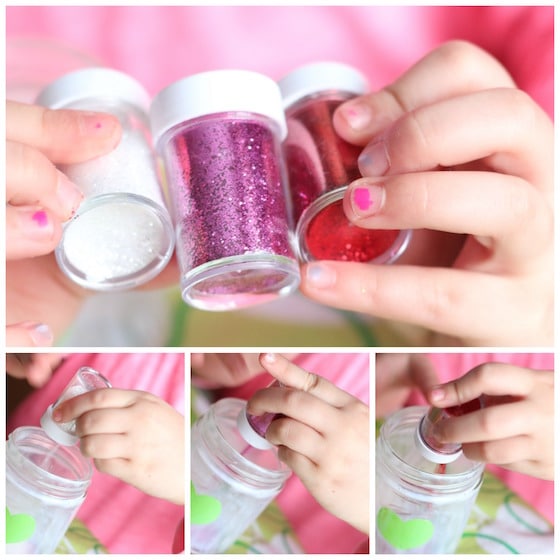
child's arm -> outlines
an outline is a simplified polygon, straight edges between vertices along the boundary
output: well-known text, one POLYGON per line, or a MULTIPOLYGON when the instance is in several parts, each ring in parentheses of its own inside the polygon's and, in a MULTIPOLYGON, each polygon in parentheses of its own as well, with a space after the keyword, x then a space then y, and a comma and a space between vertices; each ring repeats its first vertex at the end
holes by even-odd
POLYGON ((183 416, 162 399, 146 392, 111 388, 92 391, 63 402, 53 412, 53 420, 64 423, 76 418, 76 431, 80 439, 80 449, 84 455, 93 458, 98 470, 116 477, 148 494, 179 504, 185 504, 185 467, 184 462, 185 440, 185 428, 183 416))
POLYGON ((447 419, 436 425, 435 437, 443 442, 461 442, 466 456, 472 459, 500 465, 505 468, 539 478, 554 480, 554 372, 533 370, 507 364, 489 363, 475 368, 459 379, 433 388, 430 395, 430 402, 436 407, 448 407, 468 402, 485 394, 488 406, 480 410, 460 416, 447 419), (506 396, 515 398, 504 399, 506 396))
POLYGON ((326 304, 418 325, 458 339, 467 345, 547 345, 553 343, 553 192, 554 130, 550 118, 527 94, 518 89, 504 68, 491 55, 468 43, 458 41, 444 45, 427 55, 396 81, 380 91, 344 103, 336 112, 333 120, 339 134, 347 140, 365 146, 359 162, 363 178, 351 183, 345 194, 344 206, 347 217, 362 228, 415 229, 411 244, 397 266, 333 262, 318 262, 305 265, 301 290, 312 298, 326 304))
POLYGON ((249 401, 248 410, 251 414, 262 414, 266 412, 280 413, 286 416, 272 422, 266 433, 266 438, 278 447, 279 458, 291 468, 322 507, 364 533, 369 533, 369 410, 365 404, 321 377, 307 372, 277 354, 266 354, 261 357, 263 367, 287 387, 270 387, 257 392, 249 401))

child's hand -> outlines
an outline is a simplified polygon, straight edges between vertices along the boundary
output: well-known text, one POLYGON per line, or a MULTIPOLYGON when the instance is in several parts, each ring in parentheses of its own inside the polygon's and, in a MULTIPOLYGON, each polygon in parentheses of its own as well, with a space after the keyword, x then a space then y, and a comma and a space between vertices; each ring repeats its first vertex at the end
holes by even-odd
POLYGON ((7 324, 6 339, 9 346, 50 346, 55 334, 63 330, 77 309, 83 294, 60 272, 51 253, 60 239, 63 223, 71 217, 83 199, 81 191, 54 165, 84 161, 109 151, 119 142, 121 131, 117 117, 105 114, 66 110, 50 110, 37 106, 7 101, 6 107, 6 245, 7 324))
POLYGON ((372 228, 415 229, 411 245, 397 266, 326 262, 308 264, 303 273, 302 291, 322 303, 418 325, 458 339, 468 345, 547 345, 553 343, 553 123, 540 107, 526 94, 518 89, 503 67, 490 55, 469 43, 453 42, 436 49, 384 90, 343 103, 333 117, 339 135, 351 142, 365 146, 359 162, 363 178, 351 183, 344 197, 345 214, 360 227, 372 228))
POLYGON ((462 442, 465 455, 471 459, 500 465, 506 468, 543 479, 554 479, 554 372, 532 370, 507 364, 489 363, 475 368, 458 380, 434 387, 431 392, 430 403, 441 408, 463 404, 486 394, 487 407, 471 413, 447 419, 435 425, 434 436, 443 443, 452 442, 462 442))
POLYGON ((50 378, 54 370, 66 355, 64 354, 47 354, 37 353, 33 354, 19 353, 8 353, 6 356, 6 371, 10 376, 21 379, 26 379, 29 384, 33 387, 42 387, 50 378))
POLYGON ((266 433, 267 440, 278 446, 279 458, 293 470, 316 500, 328 511, 365 533, 369 533, 369 411, 366 405, 321 377, 307 372, 277 354, 264 354, 260 360, 264 368, 287 387, 272 387, 258 391, 249 401, 248 412, 258 415, 268 412, 285 414, 286 418, 281 418, 272 422, 266 433))
POLYGON ((436 372, 429 359, 423 354, 402 354, 378 353, 376 357, 375 378, 376 388, 375 392, 376 400, 376 406, 375 410, 377 418, 383 418, 395 411, 405 406, 413 391, 418 390, 426 398, 430 389, 439 381, 436 372))
MULTIPOLYGON (((260 362, 258 353, 193 353, 191 356, 191 364, 193 373, 196 377, 199 384, 207 388, 229 387, 241 385, 258 374, 263 372, 263 368, 260 362)), ((289 354, 286 356, 294 356, 297 354, 289 354)))
POLYGON ((53 419, 58 422, 66 422, 76 418, 76 432, 80 439, 80 449, 85 456, 92 457, 98 470, 116 477, 148 494, 179 504, 185 504, 185 467, 184 462, 185 436, 184 417, 160 398, 146 392, 111 388, 92 391, 65 401, 53 411, 53 419))

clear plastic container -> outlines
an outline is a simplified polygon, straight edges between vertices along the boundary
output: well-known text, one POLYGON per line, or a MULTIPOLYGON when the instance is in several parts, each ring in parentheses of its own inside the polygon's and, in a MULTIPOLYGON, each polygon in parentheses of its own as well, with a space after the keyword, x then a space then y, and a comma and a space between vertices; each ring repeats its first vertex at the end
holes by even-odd
POLYGON ((344 141, 335 131, 332 120, 334 112, 340 104, 356 96, 366 94, 369 88, 366 78, 357 70, 344 64, 333 62, 320 62, 300 67, 278 82, 283 96, 289 133, 283 147, 288 172, 298 257, 303 263, 318 260, 328 260, 381 263, 387 264, 395 261, 406 249, 411 235, 411 230, 378 230, 362 228, 351 223, 344 214, 342 200, 348 184, 361 177, 357 161, 362 148, 344 141))
MULTIPOLYGON (((191 431, 191 553, 223 553, 260 514, 282 489, 291 472, 277 457, 276 449, 270 445, 256 447, 247 441, 256 442, 238 427, 246 423, 242 419, 246 417, 246 400, 227 398, 214 403, 206 413, 197 420, 191 431)), ((256 437, 266 441, 255 433, 256 437)))
POLYGON ((154 278, 170 260, 174 246, 173 226, 162 191, 156 157, 152 147, 147 113, 150 99, 144 88, 130 76, 109 68, 87 68, 64 75, 45 88, 38 96, 37 103, 55 109, 65 108, 110 113, 118 117, 122 128, 122 138, 117 147, 105 155, 80 163, 60 166, 61 170, 83 191, 84 199, 76 213, 65 225, 62 238, 55 252, 59 266, 73 281, 87 288, 98 290, 112 290, 133 288, 154 278))
POLYGON ((61 446, 48 437, 42 429, 37 427, 19 427, 11 433, 6 444, 6 552, 24 554, 48 554, 54 552, 84 499, 92 478, 92 467, 89 461, 81 455, 77 447, 61 446))
POLYGON ((232 310, 267 302, 294 291, 299 283, 299 268, 291 242, 286 180, 281 151, 281 141, 287 132, 279 88, 273 80, 259 73, 237 70, 220 70, 193 75, 168 86, 155 97, 150 112, 154 142, 164 161, 176 228, 176 251, 180 267, 183 300, 192 306, 206 310, 232 310))
POLYGON ((418 444, 419 425, 429 412, 428 406, 415 406, 401 409, 389 417, 382 426, 376 447, 376 553, 452 554, 457 547, 482 483, 484 464, 467 459, 459 450, 455 449, 453 459, 446 463, 435 462, 449 454, 447 449, 433 456, 426 454, 418 444))
POLYGON ((81 367, 71 379, 56 401, 47 408, 40 420, 41 425, 50 438, 62 445, 69 446, 74 445, 79 439, 75 432, 76 427, 74 420, 63 423, 55 422, 52 418, 52 410, 65 401, 84 393, 94 390, 111 387, 110 382, 101 374, 92 368, 86 367, 81 367))

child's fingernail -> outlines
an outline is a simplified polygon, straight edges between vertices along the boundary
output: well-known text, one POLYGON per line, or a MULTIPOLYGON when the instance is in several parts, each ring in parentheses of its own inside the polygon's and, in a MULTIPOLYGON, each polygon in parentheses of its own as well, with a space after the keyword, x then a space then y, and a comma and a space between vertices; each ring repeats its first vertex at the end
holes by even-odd
POLYGON ((45 210, 25 209, 18 209, 17 213, 19 224, 19 229, 24 236, 31 239, 39 240, 52 240, 54 233, 54 224, 45 210))
POLYGON ((102 136, 109 137, 113 135, 118 127, 118 120, 115 116, 104 113, 83 111, 79 114, 79 121, 80 131, 85 135, 89 135, 94 134, 98 136, 102 136))
POLYGON ((272 363, 276 361, 276 355, 273 353, 266 353, 263 358, 265 362, 270 363, 272 363))
POLYGON ((351 207, 355 216, 359 218, 376 214, 383 206, 385 198, 385 190, 381 185, 362 182, 356 182, 350 186, 351 207))
POLYGON ((61 207, 61 216, 66 220, 70 219, 74 214, 80 205, 84 197, 83 193, 79 190, 77 186, 66 177, 63 173, 59 172, 58 175, 58 183, 56 193, 57 199, 61 207))
POLYGON ((357 132, 367 128, 372 119, 372 111, 368 104, 361 100, 355 100, 357 101, 348 102, 340 107, 340 112, 350 127, 357 132))
POLYGON ((358 159, 359 169, 363 176, 380 176, 385 174, 389 170, 390 164, 385 142, 386 141, 381 140, 369 145, 363 150, 358 159))
POLYGON ((315 288, 327 288, 333 286, 336 281, 336 271, 330 267, 320 263, 312 263, 307 265, 305 275, 308 285, 315 288))
POLYGON ((54 336, 49 326, 43 323, 33 323, 28 326, 29 331, 29 335, 33 342, 37 346, 51 346, 54 340, 54 336))
POLYGON ((62 414, 58 409, 54 409, 52 412, 52 419, 55 421, 60 421, 62 418, 62 414))
POLYGON ((445 390, 442 388, 436 388, 431 390, 431 398, 434 403, 440 402, 444 400, 445 398, 445 390))

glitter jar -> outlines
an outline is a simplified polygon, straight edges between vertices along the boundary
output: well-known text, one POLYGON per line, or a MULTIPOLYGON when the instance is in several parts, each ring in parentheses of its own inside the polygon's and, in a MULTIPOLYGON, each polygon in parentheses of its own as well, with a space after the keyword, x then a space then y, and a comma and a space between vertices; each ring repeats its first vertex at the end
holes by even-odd
POLYGON ((112 387, 110 382, 102 375, 94 369, 87 367, 81 367, 70 380, 56 401, 47 408, 40 420, 41 425, 50 438, 62 445, 71 446, 78 442, 79 439, 75 432, 76 427, 75 420, 63 423, 55 422, 52 418, 52 411, 60 404, 72 398, 93 390, 112 387))
POLYGON ((160 92, 154 99, 151 110, 151 119, 154 142, 164 161, 176 227, 176 252, 180 267, 183 300, 192 306, 207 310, 232 310, 266 302, 294 291, 299 283, 299 268, 291 243, 285 174, 280 143, 287 133, 281 98, 277 84, 266 76, 253 72, 237 70, 219 70, 194 75, 175 82, 160 92))
POLYGON ((42 429, 37 427, 19 427, 10 434, 6 446, 6 553, 46 554, 54 553, 76 513, 85 498, 91 479, 93 470, 90 461, 83 457, 77 447, 61 446, 48 437, 42 429))
POLYGON ((122 128, 122 137, 117 147, 105 155, 84 162, 58 166, 83 192, 84 199, 74 216, 65 224, 61 240, 55 251, 59 266, 73 281, 87 288, 98 290, 112 290, 133 288, 153 278, 165 267, 172 255, 174 246, 173 225, 164 200, 155 153, 151 144, 147 112, 149 108, 150 99, 144 88, 130 76, 111 69, 98 67, 80 70, 67 74, 54 81, 39 94, 37 103, 46 107, 105 112, 118 117, 122 128))
POLYGON ((362 149, 343 140, 334 130, 332 116, 338 105, 356 96, 365 94, 369 90, 366 78, 357 70, 344 64, 332 62, 319 62, 298 68, 279 81, 287 119, 288 135, 283 145, 288 174, 298 256, 301 261, 328 260, 381 263, 392 263, 404 252, 411 236, 411 230, 378 230, 362 228, 351 223, 345 216, 342 204, 345 191, 349 183, 361 177, 358 167, 358 157, 362 149))
POLYGON ((191 432, 191 553, 221 553, 227 550, 243 532, 278 494, 292 473, 277 457, 276 449, 267 442, 267 446, 255 446, 253 439, 239 429, 240 418, 244 417, 246 412, 246 400, 227 398, 215 402, 206 413, 201 416, 193 426, 191 432))
POLYGON ((419 426, 430 410, 427 406, 414 406, 402 409, 388 417, 382 426, 376 448, 376 553, 452 554, 457 547, 482 483, 484 464, 467 459, 460 451, 441 469, 441 460, 443 453, 425 456, 417 442, 419 426))

